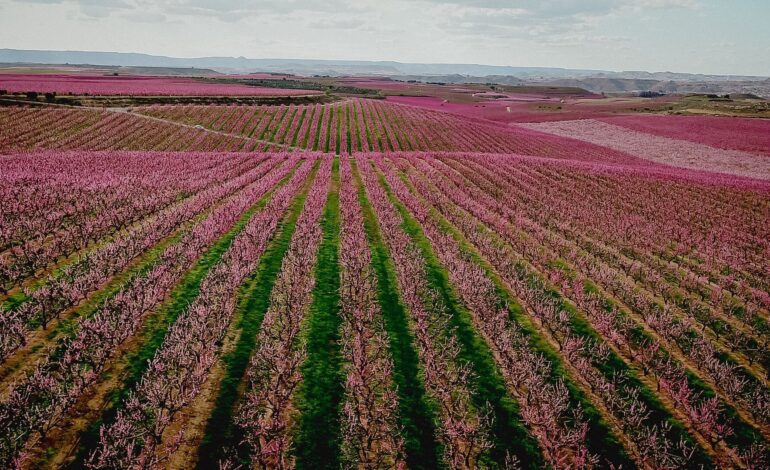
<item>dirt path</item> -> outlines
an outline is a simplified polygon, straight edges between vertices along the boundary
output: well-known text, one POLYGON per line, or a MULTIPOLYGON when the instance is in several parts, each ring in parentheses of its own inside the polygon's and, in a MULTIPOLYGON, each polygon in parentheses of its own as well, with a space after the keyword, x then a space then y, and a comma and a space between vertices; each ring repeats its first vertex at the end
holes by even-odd
POLYGON ((98 109, 114 113, 122 113, 127 114, 152 121, 164 123, 186 128, 199 130, 218 135, 240 139, 249 142, 257 142, 293 151, 300 151, 305 152, 305 149, 284 144, 280 144, 261 139, 220 131, 209 129, 202 126, 198 126, 161 118, 153 116, 149 116, 141 113, 134 112, 130 109, 126 108, 88 108, 91 109, 98 109))
MULTIPOLYGON (((72 109, 100 111, 104 111, 112 113, 127 114, 151 121, 174 125, 175 126, 204 131, 208 133, 237 138, 249 142, 257 142, 293 151, 300 151, 305 152, 309 150, 291 145, 275 143, 270 141, 211 129, 152 116, 145 115, 139 112, 133 112, 137 108, 118 107, 108 108, 110 107, 76 106, 53 103, 41 103, 41 105, 48 106, 72 109)), ((23 105, 28 105, 31 103, 21 100, 11 100, 23 105)), ((347 100, 328 104, 328 106, 338 105, 347 100)))

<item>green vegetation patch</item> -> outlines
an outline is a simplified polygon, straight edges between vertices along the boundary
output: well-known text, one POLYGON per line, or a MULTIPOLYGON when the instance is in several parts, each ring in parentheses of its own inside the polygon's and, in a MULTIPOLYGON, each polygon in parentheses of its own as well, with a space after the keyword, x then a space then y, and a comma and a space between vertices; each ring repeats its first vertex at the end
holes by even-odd
POLYGON ((303 381, 298 389, 295 403, 300 413, 294 443, 297 468, 323 468, 336 469, 340 467, 340 419, 345 377, 342 365, 342 357, 340 345, 340 269, 338 260, 340 237, 339 178, 339 160, 335 159, 332 177, 332 184, 322 219, 323 239, 319 247, 315 273, 316 278, 312 303, 303 326, 307 356, 301 367, 303 381))

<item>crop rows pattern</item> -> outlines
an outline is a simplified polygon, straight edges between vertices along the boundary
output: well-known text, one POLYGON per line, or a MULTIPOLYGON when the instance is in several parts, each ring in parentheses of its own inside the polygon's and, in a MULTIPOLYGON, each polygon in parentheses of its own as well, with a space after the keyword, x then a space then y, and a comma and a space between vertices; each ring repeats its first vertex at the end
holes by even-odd
POLYGON ((41 150, 83 150, 94 151, 119 150, 266 152, 293 150, 309 150, 335 154, 353 154, 359 152, 423 151, 457 151, 524 154, 552 158, 648 165, 648 160, 581 140, 560 137, 519 127, 508 127, 485 121, 376 100, 349 99, 329 104, 278 106, 252 106, 156 105, 124 111, 68 108, 0 108, 0 153, 41 150))
MULTIPOLYGON (((0 468, 459 468, 770 469, 770 186, 763 174, 762 138, 757 132, 743 147, 725 133, 709 139, 676 138, 673 121, 646 118, 537 124, 538 131, 489 123, 377 100, 347 99, 330 104, 279 106, 154 106, 126 111, 62 108, 0 110, 0 433, 0 468), (676 139, 674 162, 661 158, 662 139, 676 139), (696 170, 681 162, 708 151, 696 170), (628 133, 651 136, 652 141, 633 140, 628 133)), ((682 129, 714 124, 693 119, 682 129)))

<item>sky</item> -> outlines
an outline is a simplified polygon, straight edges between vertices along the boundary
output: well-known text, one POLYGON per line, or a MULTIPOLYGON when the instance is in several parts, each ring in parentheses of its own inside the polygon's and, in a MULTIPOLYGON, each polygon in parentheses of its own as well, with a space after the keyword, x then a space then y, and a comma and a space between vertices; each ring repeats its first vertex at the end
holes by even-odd
POLYGON ((274 58, 380 60, 425 63, 464 63, 517 66, 536 66, 614 70, 635 70, 770 76, 770 0, 38 0, 0 0, 0 48, 136 52, 177 57, 240 56, 251 58, 274 58))

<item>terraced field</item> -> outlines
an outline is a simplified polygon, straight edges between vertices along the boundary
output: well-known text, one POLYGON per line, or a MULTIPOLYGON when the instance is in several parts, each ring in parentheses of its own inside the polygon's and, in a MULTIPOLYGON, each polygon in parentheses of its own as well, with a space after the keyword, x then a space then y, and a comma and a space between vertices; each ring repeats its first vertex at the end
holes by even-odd
MULTIPOLYGON (((762 171, 765 155, 723 137, 727 150, 706 139, 676 140, 682 148, 706 148, 722 161, 659 158, 648 142, 617 138, 620 132, 654 132, 622 121, 536 124, 526 129, 375 100, 347 99, 329 104, 292 106, 155 106, 125 110, 58 108, 1 108, 0 119, 0 467, 7 468, 709 468, 767 468, 770 437, 770 184, 762 171), (738 170, 733 152, 749 163, 738 170)), ((659 139, 676 139, 668 122, 659 124, 659 139)))

